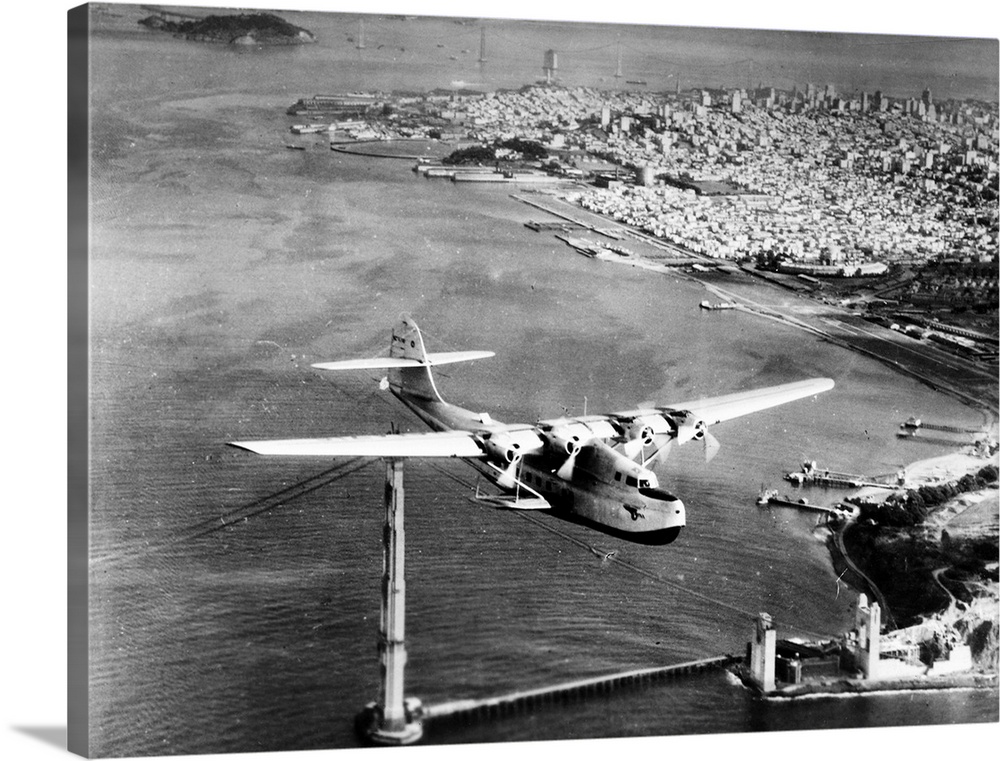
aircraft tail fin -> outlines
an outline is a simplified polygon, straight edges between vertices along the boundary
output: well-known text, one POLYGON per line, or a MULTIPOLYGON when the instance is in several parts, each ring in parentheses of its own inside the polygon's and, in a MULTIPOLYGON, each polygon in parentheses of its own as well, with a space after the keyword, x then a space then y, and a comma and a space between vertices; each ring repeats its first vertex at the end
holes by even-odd
POLYGON ((491 357, 495 353, 488 351, 475 351, 428 353, 425 348, 421 332, 412 318, 404 314, 393 328, 388 358, 381 358, 341 361, 313 364, 314 368, 328 370, 367 369, 388 369, 388 379, 390 388, 401 396, 424 401, 443 402, 434 382, 430 368, 437 365, 491 357))
POLYGON ((404 396, 433 401, 443 401, 437 389, 432 376, 421 332, 412 318, 404 314, 393 328, 389 354, 390 358, 414 361, 417 366, 390 367, 389 376, 390 388, 404 396))

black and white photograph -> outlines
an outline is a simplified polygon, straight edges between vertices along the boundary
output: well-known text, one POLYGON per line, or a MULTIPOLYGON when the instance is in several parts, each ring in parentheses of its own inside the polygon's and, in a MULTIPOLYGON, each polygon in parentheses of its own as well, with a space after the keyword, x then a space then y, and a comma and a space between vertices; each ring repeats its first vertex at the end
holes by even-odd
MULTIPOLYGON (((628 752, 697 754, 700 742, 727 735, 721 754, 778 755, 824 745, 854 753, 888 729, 919 753, 921 733, 938 726, 955 752, 972 736, 995 744, 998 721, 998 173, 1000 122, 996 29, 897 25, 797 27, 797 17, 706 14, 684 24, 666 7, 616 14, 608 7, 449 4, 189 6, 97 2, 66 10, 69 120, 67 745, 70 752, 96 759, 403 747, 498 746, 492 753, 628 752)), ((42 93, 23 119, 23 152, 41 149, 42 93)))

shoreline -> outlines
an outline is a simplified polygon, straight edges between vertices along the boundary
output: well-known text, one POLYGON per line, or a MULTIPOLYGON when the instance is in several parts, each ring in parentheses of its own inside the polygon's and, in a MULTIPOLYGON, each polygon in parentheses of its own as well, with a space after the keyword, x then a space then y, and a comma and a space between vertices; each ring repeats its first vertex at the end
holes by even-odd
MULTIPOLYGON (((962 391, 948 379, 929 375, 930 365, 941 360, 915 350, 913 364, 925 363, 925 367, 913 367, 862 345, 845 330, 840 336, 795 315, 785 314, 773 307, 766 307, 690 271, 667 266, 641 257, 612 258, 607 261, 641 267, 660 274, 671 274, 700 284, 716 297, 736 304, 738 309, 814 334, 833 344, 878 361, 900 374, 913 378, 934 390, 956 399, 983 416, 983 436, 996 441, 1000 408, 997 398, 987 399, 962 391)), ((768 693, 767 697, 796 697, 812 694, 820 695, 966 687, 997 687, 997 671, 995 667, 984 676, 982 672, 943 676, 930 681, 923 679, 903 679, 881 684, 854 680, 840 680, 833 684, 804 685, 768 693)), ((904 488, 912 489, 927 484, 954 481, 988 463, 999 464, 997 455, 981 457, 967 453, 970 445, 964 444, 956 452, 913 461, 905 467, 907 478, 904 488)), ((843 540, 844 531, 854 522, 850 519, 832 529, 827 542, 835 570, 844 567, 845 581, 857 591, 869 593, 879 602, 888 620, 893 620, 890 606, 879 587, 852 558, 843 540)), ((1000 598, 1000 585, 995 581, 981 587, 980 594, 973 594, 974 599, 997 609, 1000 598)), ((857 318, 856 314, 804 295, 801 297, 815 304, 817 320, 825 313, 841 317, 857 318)), ((954 518, 987 502, 996 503, 997 488, 992 486, 992 495, 983 496, 951 515, 939 526, 943 529, 954 518)), ((936 572, 935 580, 951 597, 951 605, 943 611, 923 611, 922 616, 926 622, 947 615, 956 605, 956 599, 940 581, 936 572)), ((922 525, 926 528, 933 519, 950 510, 966 497, 959 495, 934 509, 922 525)), ((880 348, 888 352, 898 344, 897 336, 880 337, 880 348)), ((558 213, 539 203, 518 199, 563 218, 572 218, 572 215, 558 213)), ((851 496, 862 497, 871 495, 875 490, 863 487, 853 492, 851 496)), ((601 219, 630 231, 633 227, 599 215, 601 219)), ((764 278, 755 278, 773 289, 782 289, 781 285, 764 278)), ((866 330, 867 336, 878 337, 868 332, 879 328, 873 325, 866 330)), ((965 368, 982 371, 963 360, 965 368)), ((995 627, 1000 625, 995 613, 991 619, 995 627)), ((948 357, 949 362, 963 361, 948 357)))
POLYGON ((777 687, 773 690, 764 690, 753 680, 745 667, 737 666, 731 670, 741 681, 743 685, 765 700, 789 700, 838 696, 846 697, 884 693, 969 689, 974 690, 984 690, 997 689, 998 677, 996 673, 965 672, 940 676, 908 677, 870 681, 863 679, 841 678, 777 687))
MULTIPOLYGON (((961 635, 967 644, 975 630, 987 622, 991 624, 994 640, 1000 624, 1000 583, 996 580, 977 580, 957 579, 952 582, 963 588, 966 599, 959 599, 952 590, 942 582, 941 576, 956 568, 969 551, 965 548, 948 550, 949 541, 954 543, 954 536, 992 539, 995 550, 1000 512, 998 485, 994 483, 984 488, 958 494, 931 509, 921 522, 909 528, 895 528, 896 535, 921 533, 925 541, 935 543, 946 556, 955 553, 946 564, 930 572, 930 580, 924 578, 923 585, 936 584, 949 598, 941 609, 912 612, 920 621, 905 627, 898 626, 884 594, 852 557, 844 538, 846 531, 859 525, 854 517, 832 528, 827 543, 836 569, 840 560, 852 574, 843 573, 844 580, 858 591, 872 594, 882 607, 886 622, 892 622, 891 632, 925 625, 938 626, 961 635), (859 576, 864 587, 855 586, 859 576)), ((997 453, 983 457, 961 451, 914 462, 906 468, 906 489, 956 482, 967 474, 977 472, 983 465, 999 465, 997 453)), ((995 681, 998 670, 996 646, 989 657, 993 665, 986 670, 980 665, 976 673, 991 673, 995 681)), ((873 496, 875 490, 863 487, 853 494, 860 497, 873 496)), ((881 554, 884 558, 894 548, 881 546, 881 554)), ((913 572, 922 575, 929 571, 922 567, 913 572)))
MULTIPOLYGON (((965 392, 948 377, 949 371, 984 374, 982 369, 958 358, 948 357, 943 361, 929 352, 903 347, 913 353, 907 364, 886 355, 900 351, 901 339, 894 335, 878 336, 879 327, 874 325, 852 330, 844 320, 859 317, 845 309, 803 295, 813 306, 802 316, 785 313, 774 307, 762 305, 688 269, 667 266, 652 259, 635 255, 622 259, 612 257, 606 260, 697 282, 716 297, 737 304, 736 308, 813 334, 828 342, 880 362, 901 375, 910 377, 938 392, 954 398, 982 415, 983 437, 996 442, 1000 406, 996 397, 986 398, 965 392), (861 345, 864 340, 874 338, 880 341, 872 348, 861 345)), ((765 694, 765 697, 792 697, 901 690, 906 691, 960 687, 997 687, 996 653, 994 649, 992 670, 965 672, 933 678, 902 678, 880 682, 841 679, 835 682, 800 685, 765 694)), ((969 444, 962 444, 959 449, 948 454, 913 461, 905 467, 906 481, 899 488, 916 489, 923 485, 955 481, 989 463, 998 464, 997 454, 983 457, 969 453, 969 444)), ((834 569, 857 592, 870 594, 878 602, 893 630, 899 630, 884 594, 852 557, 844 541, 844 533, 855 521, 850 518, 837 526, 831 526, 827 544, 834 569)), ((618 227, 640 239, 647 237, 629 225, 576 207, 566 197, 555 197, 573 210, 556 210, 539 200, 513 195, 515 199, 532 207, 599 232, 598 225, 590 223, 589 217, 595 217, 608 226, 618 227), (585 213, 589 222, 580 222, 585 213)), ((1000 625, 997 615, 1000 585, 995 580, 970 594, 975 602, 992 608, 992 614, 981 618, 992 622, 995 631, 1000 625)), ((920 614, 924 622, 960 617, 958 604, 969 610, 975 606, 962 604, 941 582, 939 575, 950 567, 935 571, 933 579, 952 599, 945 610, 924 611, 920 614)), ((942 523, 933 525, 943 531, 951 519, 987 502, 996 504, 996 485, 988 494, 952 514, 942 523)), ((959 495, 934 509, 920 525, 926 529, 932 521, 968 497, 959 495)), ((875 490, 863 487, 852 492, 853 497, 869 497, 875 490)), ((754 278, 772 289, 781 289, 781 285, 764 278, 754 278)), ((691 264, 703 259, 691 254, 691 264)), ((753 273, 741 267, 741 272, 752 277, 753 273)))
MULTIPOLYGON (((901 337, 879 326, 867 323, 862 328, 849 324, 847 320, 861 320, 860 316, 850 310, 817 300, 807 295, 800 297, 808 303, 801 316, 784 312, 774 307, 761 304, 697 273, 675 266, 668 266, 643 256, 606 259, 618 265, 629 265, 699 283, 717 298, 736 303, 740 310, 811 333, 835 345, 878 361, 899 373, 915 379, 932 389, 948 395, 983 414, 983 424, 996 437, 996 426, 1000 413, 1000 389, 989 369, 929 347, 914 347, 904 342, 901 337), (979 376, 973 387, 987 396, 969 393, 959 388, 950 376, 956 374, 979 376), (875 342, 880 352, 861 344, 875 342)), ((540 200, 514 196, 518 201, 560 218, 579 222, 582 216, 598 218, 605 227, 618 227, 654 245, 643 231, 609 217, 578 207, 564 197, 548 196, 568 207, 566 212, 554 209, 540 200)), ((678 253, 691 259, 691 265, 703 261, 717 266, 720 261, 677 249, 678 253)), ((766 278, 753 278, 777 292, 787 292, 783 287, 766 278)), ((594 230, 598 225, 587 222, 583 225, 594 230)), ((739 271, 749 277, 754 276, 741 267, 739 271)))

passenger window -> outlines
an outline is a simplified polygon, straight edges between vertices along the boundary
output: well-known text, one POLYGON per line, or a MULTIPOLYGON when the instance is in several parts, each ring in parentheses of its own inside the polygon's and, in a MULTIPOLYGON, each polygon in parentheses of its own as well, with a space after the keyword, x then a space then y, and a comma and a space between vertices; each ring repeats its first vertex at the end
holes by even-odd
POLYGON ((616 471, 614 477, 614 478, 616 482, 620 482, 622 478, 622 473, 616 471))

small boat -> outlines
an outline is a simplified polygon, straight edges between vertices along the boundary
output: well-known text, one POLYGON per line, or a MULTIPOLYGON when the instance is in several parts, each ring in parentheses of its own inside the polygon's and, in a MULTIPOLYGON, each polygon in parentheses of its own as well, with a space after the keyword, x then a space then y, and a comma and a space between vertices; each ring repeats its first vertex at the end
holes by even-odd
POLYGON ((770 498, 776 498, 778 493, 777 490, 771 489, 766 489, 762 488, 757 498, 756 502, 757 506, 768 506, 770 498))
POLYGON ((711 303, 704 299, 699 305, 702 309, 711 310, 722 310, 735 309, 738 305, 733 302, 725 302, 711 303))

